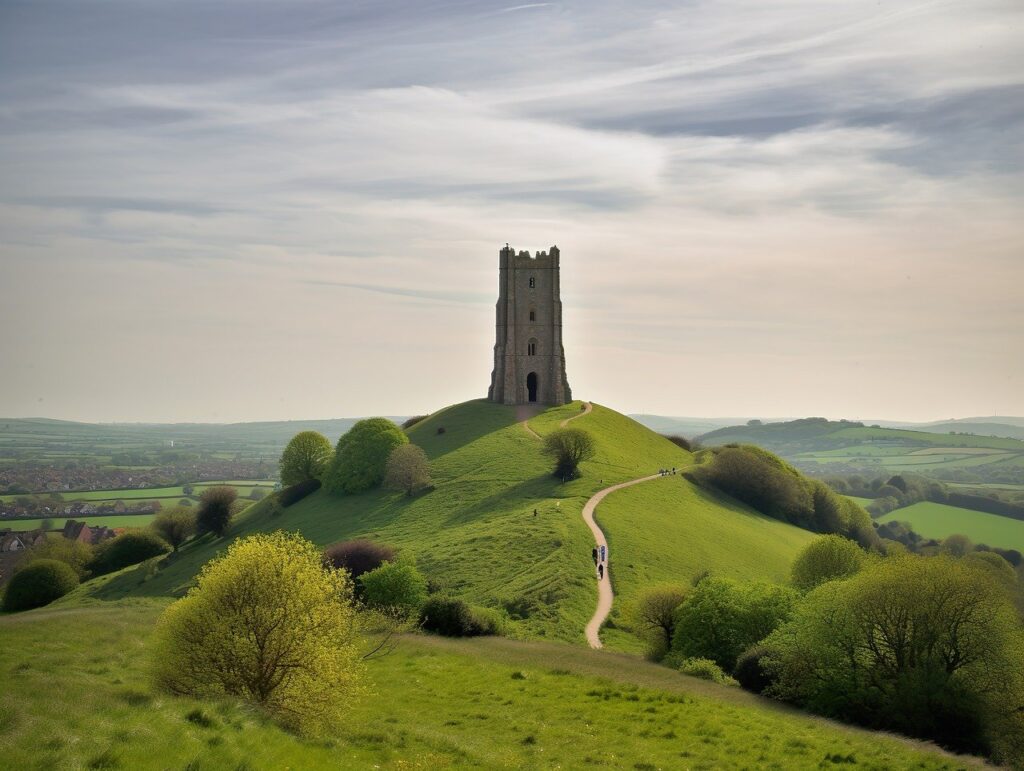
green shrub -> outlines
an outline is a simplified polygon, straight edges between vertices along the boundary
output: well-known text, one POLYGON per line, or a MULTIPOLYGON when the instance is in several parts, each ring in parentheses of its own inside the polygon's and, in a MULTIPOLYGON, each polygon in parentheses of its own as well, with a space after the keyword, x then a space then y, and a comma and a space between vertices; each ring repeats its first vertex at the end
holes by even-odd
POLYGON ((733 672, 733 676, 742 688, 761 695, 774 682, 770 672, 764 663, 765 659, 770 656, 770 649, 762 645, 755 645, 744 652, 738 658, 733 672))
POLYGON ((646 654, 649 659, 655 661, 661 660, 669 650, 675 630, 677 609, 686 597, 687 590, 680 586, 665 585, 650 588, 642 592, 632 605, 628 614, 629 620, 635 632, 647 645, 646 654))
POLYGON ((708 658, 727 671, 731 671, 741 653, 764 638, 789 618, 798 595, 791 589, 758 582, 743 583, 728 579, 711 577, 702 581, 693 588, 678 609, 671 650, 680 658, 708 658))
POLYGON ((503 620, 498 613, 489 609, 474 608, 459 598, 436 596, 428 599, 422 605, 419 618, 423 629, 449 637, 466 637, 499 634, 503 625, 503 620))
POLYGON ((378 567, 361 575, 359 581, 362 587, 362 599, 369 607, 379 610, 398 613, 406 616, 415 614, 427 597, 427 582, 413 562, 405 559, 394 562, 385 562, 378 567))
POLYGON ((197 531, 201 534, 210 532, 222 537, 227 532, 233 513, 233 505, 237 498, 237 489, 227 486, 216 486, 207 489, 201 494, 199 510, 197 514, 197 531))
POLYGON ((9 612, 26 610, 46 605, 68 593, 78 585, 79 579, 74 570, 65 562, 49 559, 39 559, 13 576, 8 584, 4 597, 3 609, 9 612))
POLYGON ((287 487, 314 479, 320 479, 331 459, 332 449, 328 439, 316 431, 304 431, 297 434, 291 439, 283 452, 279 464, 281 483, 287 487))
POLYGON ((395 555, 395 549, 389 545, 364 539, 355 539, 336 543, 328 546, 324 551, 324 561, 336 569, 346 569, 354 581, 358 579, 364 574, 378 568, 386 562, 394 561, 395 555))
POLYGON ((544 439, 542 452, 554 461, 555 465, 553 476, 565 480, 576 479, 579 475, 579 463, 592 459, 596 451, 595 442, 591 434, 584 430, 575 428, 560 428, 548 434, 544 439))
POLYGON ((94 558, 90 565, 91 571, 96 575, 103 575, 166 553, 171 550, 170 546, 155 533, 144 530, 132 530, 124 533, 99 545, 96 549, 94 558))
POLYGON ((378 486, 383 480, 388 458, 395 448, 409 441, 405 433, 391 421, 383 418, 372 418, 357 422, 350 430, 339 439, 332 462, 324 476, 324 486, 329 492, 359 493, 378 486))
POLYGON ((735 685, 736 681, 725 673, 714 661, 704 658, 686 658, 679 663, 678 670, 683 674, 725 685, 735 685))
POLYGON ((176 552, 180 545, 196 532, 196 514, 185 509, 176 508, 159 513, 150 524, 150 527, 173 548, 176 552))
POLYGON ((277 499, 281 506, 286 508, 301 500, 315 492, 321 488, 322 484, 321 480, 317 479, 309 479, 280 490, 276 495, 277 499))
POLYGON ((82 581, 89 575, 88 567, 94 556, 94 550, 91 545, 83 542, 62 537, 48 537, 44 541, 29 548, 15 568, 15 572, 22 570, 39 560, 56 560, 68 564, 75 572, 82 581))
POLYGON ((848 576, 858 572, 864 564, 867 555, 856 543, 838 535, 825 535, 811 542, 800 551, 791 568, 791 582, 800 590, 806 592, 825 582, 848 576))

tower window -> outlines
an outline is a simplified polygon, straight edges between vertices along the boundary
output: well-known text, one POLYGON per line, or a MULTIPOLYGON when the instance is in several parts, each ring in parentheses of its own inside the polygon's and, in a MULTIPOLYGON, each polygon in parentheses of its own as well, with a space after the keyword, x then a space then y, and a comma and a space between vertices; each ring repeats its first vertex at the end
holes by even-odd
POLYGON ((530 310, 529 315, 529 319, 531 322, 536 320, 536 314, 534 310, 530 310))
POLYGON ((530 340, 528 343, 528 356, 536 356, 537 344, 536 340, 530 340))
POLYGON ((532 275, 529 279, 529 287, 531 288, 535 288, 536 284, 536 279, 532 275))

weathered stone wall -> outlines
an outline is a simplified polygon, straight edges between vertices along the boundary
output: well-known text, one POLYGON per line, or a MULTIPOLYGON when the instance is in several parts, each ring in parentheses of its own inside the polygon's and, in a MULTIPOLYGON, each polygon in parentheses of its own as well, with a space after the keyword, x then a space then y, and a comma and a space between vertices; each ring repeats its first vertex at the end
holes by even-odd
POLYGON ((565 372, 565 360, 562 342, 562 313, 560 297, 559 263, 560 253, 554 245, 549 252, 539 252, 533 257, 526 251, 516 252, 507 246, 499 252, 499 296, 496 308, 496 341, 494 349, 494 366, 488 397, 491 401, 507 404, 536 403, 558 405, 572 400, 565 372), (536 379, 535 393, 531 394, 529 386, 531 373, 536 379))

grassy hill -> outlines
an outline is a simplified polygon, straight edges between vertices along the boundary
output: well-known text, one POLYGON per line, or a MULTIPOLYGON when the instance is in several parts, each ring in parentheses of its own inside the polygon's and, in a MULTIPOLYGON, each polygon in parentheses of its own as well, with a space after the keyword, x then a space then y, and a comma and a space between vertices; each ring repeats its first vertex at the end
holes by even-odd
MULTIPOLYGON (((502 405, 476 400, 441 410, 410 429, 410 440, 422 447, 431 459, 435 490, 411 499, 382 489, 353 497, 319 492, 289 508, 280 517, 271 517, 267 504, 256 504, 241 515, 230 536, 280 528, 299 532, 320 545, 361 535, 388 542, 414 554, 426 576, 469 601, 505 609, 512 617, 515 634, 578 641, 597 601, 590 557, 591 540, 579 514, 586 500, 601 487, 647 474, 661 467, 689 464, 691 455, 625 416, 598 405, 582 418, 580 402, 530 415, 502 405), (541 442, 520 422, 528 417, 531 430, 542 437, 569 418, 596 437, 597 457, 583 466, 583 477, 564 485, 550 476, 550 463, 540 453, 541 442)), ((208 537, 185 548, 160 571, 144 566, 87 588, 92 597, 109 600, 127 596, 175 596, 184 592, 201 565, 225 545, 208 537)))
POLYGON ((983 765, 975 759, 952 756, 920 743, 838 725, 740 691, 689 678, 640 659, 561 644, 520 642, 495 638, 457 641, 431 637, 405 637, 394 654, 366 663, 370 693, 354 703, 343 732, 326 740, 304 740, 277 727, 255 711, 235 701, 210 703, 153 692, 148 679, 149 633, 166 599, 34 611, 0 618, 0 677, 0 738, 6 768, 468 768, 574 768, 596 766, 639 769, 741 767, 816 768, 853 765, 879 769, 951 769, 983 765))
POLYGON ((911 523, 913 530, 928 538, 942 539, 952 534, 965 534, 975 543, 1008 549, 1024 550, 1024 521, 973 510, 931 502, 919 502, 907 507, 897 509, 880 518, 878 522, 898 521, 911 523))

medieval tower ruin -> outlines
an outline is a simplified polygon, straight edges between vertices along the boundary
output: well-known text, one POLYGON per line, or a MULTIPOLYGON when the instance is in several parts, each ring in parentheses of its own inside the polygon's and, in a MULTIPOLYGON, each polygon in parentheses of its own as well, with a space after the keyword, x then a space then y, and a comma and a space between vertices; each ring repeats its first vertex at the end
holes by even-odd
POLYGON ((560 405, 572 401, 571 391, 567 381, 562 336, 562 311, 560 298, 559 249, 553 245, 548 253, 540 252, 533 256, 527 251, 516 252, 507 245, 499 253, 499 295, 497 303, 496 340, 494 351, 494 366, 488 396, 490 401, 512 405, 533 403, 560 405))

